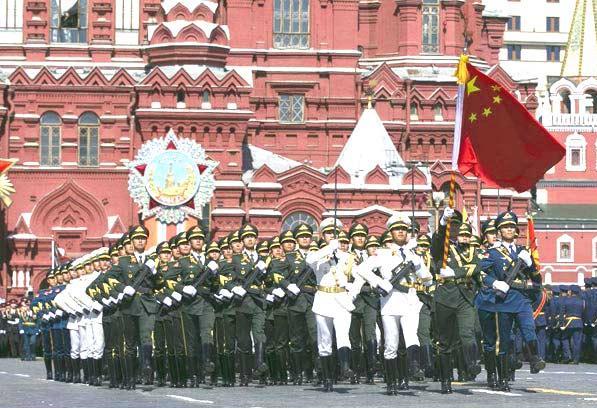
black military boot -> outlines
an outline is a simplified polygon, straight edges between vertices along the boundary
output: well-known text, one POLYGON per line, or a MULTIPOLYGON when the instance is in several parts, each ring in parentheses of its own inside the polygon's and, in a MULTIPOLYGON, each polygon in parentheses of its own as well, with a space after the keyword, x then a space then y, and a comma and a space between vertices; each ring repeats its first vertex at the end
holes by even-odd
POLYGON ((187 365, 188 359, 183 355, 176 357, 176 365, 178 372, 178 381, 176 384, 176 388, 186 388, 187 386, 189 374, 187 365))
POLYGON ((538 351, 538 344, 536 340, 534 340, 527 343, 527 348, 529 356, 530 370, 530 374, 536 374, 543 370, 546 365, 544 360, 539 356, 538 351))
POLYGON ((213 348, 213 344, 208 343, 204 343, 201 345, 202 349, 203 368, 207 376, 210 377, 215 370, 214 353, 213 348))
POLYGON ((298 352, 294 353, 291 353, 292 365, 292 370, 294 371, 293 378, 293 385, 302 385, 303 381, 303 363, 302 359, 303 353, 298 352))
MULTIPOLYGON (((281 385, 288 385, 288 355, 287 350, 282 349, 276 352, 277 361, 278 365, 279 373, 279 380, 281 385)), ((300 381, 302 385, 302 373, 300 373, 300 381)), ((294 381, 299 381, 295 376, 294 381)))
POLYGON ((240 353, 240 367, 239 386, 242 387, 248 386, 251 376, 250 372, 251 368, 250 369, 251 361, 251 355, 247 353, 240 353))
POLYGON ((113 356, 112 355, 108 355, 107 357, 106 355, 108 369, 109 383, 109 385, 108 385, 110 389, 115 388, 117 387, 116 376, 115 360, 113 356))
POLYGON ((487 384, 490 389, 497 389, 498 387, 497 377, 496 370, 496 357, 494 351, 485 351, 484 354, 485 367, 487 374, 487 384))
POLYGON ((509 361, 509 356, 505 354, 499 354, 497 360, 498 382, 498 388, 500 391, 509 392, 511 391, 508 381, 510 376, 509 361))
POLYGON ((236 359, 234 351, 226 354, 229 383, 229 387, 234 387, 236 384, 236 359))
POLYGON ((397 380, 397 359, 395 358, 393 359, 384 359, 385 379, 387 387, 386 392, 387 395, 398 395, 398 387, 396 382, 397 380))
POLYGON ((153 377, 152 353, 153 351, 152 344, 144 344, 141 351, 142 355, 142 369, 143 381, 144 385, 152 385, 153 383, 152 379, 153 377))
POLYGON ((255 373, 260 380, 267 376, 268 371, 268 367, 265 361, 265 344, 262 342, 255 342, 255 373))
POLYGON ((465 364, 465 368, 467 375, 467 381, 474 381, 481 371, 481 367, 478 361, 478 354, 476 348, 476 344, 472 344, 463 346, 463 355, 465 364))
POLYGON ((72 359, 72 363, 73 381, 76 384, 81 383, 81 369, 80 364, 81 360, 78 358, 76 359, 72 359))
POLYGON ((351 366, 353 373, 350 379, 350 384, 360 384, 361 364, 362 358, 362 354, 360 349, 355 349, 350 351, 351 357, 351 366))
POLYGON ((376 368, 376 353, 377 349, 375 340, 371 340, 366 343, 366 360, 365 358, 366 366, 366 381, 365 383, 370 385, 374 383, 374 379, 376 368))
POLYGON ((66 356, 64 362, 65 360, 65 382, 68 383, 72 383, 73 379, 73 366, 72 361, 73 361, 70 356, 66 356))
POLYGON ((54 374, 53 380, 56 381, 62 381, 62 379, 61 358, 55 357, 53 358, 54 374))
POLYGON ((407 356, 398 354, 397 360, 398 368, 398 377, 397 381, 399 390, 410 390, 409 384, 408 373, 408 363, 407 356))
POLYGON ((424 381, 424 372, 420 368, 419 360, 420 358, 420 346, 414 345, 407 348, 408 372, 407 378, 411 378, 415 381, 424 381))
POLYGON ((164 356, 160 356, 155 358, 156 369, 157 375, 157 387, 164 387, 166 384, 166 374, 165 361, 164 356))
POLYGON ((95 374, 96 374, 95 379, 95 383, 94 385, 98 386, 102 386, 103 380, 103 363, 102 358, 98 358, 100 359, 95 359, 94 361, 96 365, 96 369, 95 374))
POLYGON ((334 371, 333 356, 327 356, 325 357, 320 357, 322 370, 323 382, 324 392, 329 392, 333 391, 334 375, 334 371))
POLYGON ((126 380, 127 378, 126 389, 128 390, 132 390, 136 389, 136 372, 135 368, 136 364, 136 356, 125 356, 126 372, 126 380))
POLYGON ((87 384, 89 380, 89 368, 87 362, 88 359, 80 359, 81 366, 83 370, 83 376, 82 383, 87 384))
POLYGON ((352 378, 354 374, 350 367, 350 356, 351 352, 350 348, 346 347, 339 348, 337 353, 340 366, 340 379, 343 380, 352 378))
POLYGON ((424 372, 425 378, 433 378, 433 370, 434 366, 433 357, 433 349, 431 345, 426 345, 421 347, 421 366, 424 372))
POLYGON ((53 379, 52 360, 50 357, 44 357, 44 362, 46 370, 46 378, 47 380, 51 380, 53 379))
POLYGON ((452 381, 452 369, 451 354, 440 354, 440 360, 441 382, 441 394, 449 394, 453 393, 451 381, 452 381))

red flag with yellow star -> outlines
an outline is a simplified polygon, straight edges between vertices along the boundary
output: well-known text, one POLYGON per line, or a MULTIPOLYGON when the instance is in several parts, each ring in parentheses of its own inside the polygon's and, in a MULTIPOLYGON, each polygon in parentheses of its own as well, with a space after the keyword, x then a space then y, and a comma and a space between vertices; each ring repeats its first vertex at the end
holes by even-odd
POLYGON ((565 149, 528 111, 514 96, 495 81, 478 70, 470 64, 466 64, 468 72, 464 94, 461 138, 458 159, 458 167, 462 174, 471 173, 490 185, 506 188, 512 188, 519 192, 528 191, 552 167, 561 160, 565 153, 565 149))

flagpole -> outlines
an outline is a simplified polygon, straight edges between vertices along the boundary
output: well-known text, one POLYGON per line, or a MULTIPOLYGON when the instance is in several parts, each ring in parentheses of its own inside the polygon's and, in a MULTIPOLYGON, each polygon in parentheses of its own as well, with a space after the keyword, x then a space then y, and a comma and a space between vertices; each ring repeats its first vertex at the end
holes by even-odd
MULTIPOLYGON (((455 193, 455 183, 456 171, 458 171, 458 159, 460 150, 462 126, 462 121, 465 87, 468 77, 468 69, 466 65, 468 61, 468 55, 461 55, 455 75, 457 79, 458 86, 454 136, 453 142, 452 161, 449 195, 449 207, 454 209, 455 193)), ((444 243, 444 247, 442 264, 442 268, 446 268, 450 241, 450 227, 451 221, 449 218, 447 221, 444 243)))

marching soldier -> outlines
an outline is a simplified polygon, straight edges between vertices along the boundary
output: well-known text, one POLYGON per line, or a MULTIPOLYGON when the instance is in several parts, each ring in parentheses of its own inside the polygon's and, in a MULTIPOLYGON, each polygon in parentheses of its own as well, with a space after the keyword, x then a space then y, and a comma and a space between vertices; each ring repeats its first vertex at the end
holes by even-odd
MULTIPOLYGON (((421 350, 421 367, 424 373, 424 376, 429 378, 433 377, 434 360, 434 356, 432 336, 432 317, 434 313, 433 296, 435 289, 435 285, 426 285, 423 281, 419 280, 416 287, 417 291, 417 295, 422 304, 419 316, 418 334, 421 350)), ((417 239, 417 247, 415 251, 422 259, 427 269, 431 272, 432 276, 436 274, 434 261, 430 250, 431 244, 431 240, 428 235, 422 234, 417 239)))
POLYGON ((128 235, 132 245, 132 252, 120 257, 118 265, 113 266, 113 273, 118 276, 118 290, 125 295, 121 307, 124 324, 125 354, 125 367, 128 383, 126 389, 135 389, 136 383, 135 363, 137 352, 137 346, 139 346, 145 383, 150 383, 152 372, 152 342, 151 335, 154 328, 158 304, 153 296, 153 291, 156 285, 155 261, 149 259, 144 253, 148 236, 148 230, 143 226, 132 227, 128 235))
POLYGON ((540 285, 541 277, 535 266, 532 258, 527 249, 514 243, 517 223, 517 215, 509 211, 499 215, 496 221, 496 228, 500 231, 501 242, 488 250, 485 257, 481 262, 481 268, 484 274, 482 287, 476 299, 476 303, 483 332, 485 352, 497 353, 498 388, 509 393, 510 387, 508 383, 509 371, 508 354, 511 342, 507 341, 497 343, 499 339, 509 339, 514 321, 516 319, 529 351, 530 358, 531 374, 537 373, 545 367, 545 363, 539 356, 531 303, 526 293, 526 281, 530 280, 540 285), (506 283, 507 276, 518 265, 523 265, 515 278, 506 283))
POLYGON ((268 370, 265 361, 265 298, 263 290, 263 281, 266 277, 267 270, 266 259, 261 259, 256 250, 256 245, 258 234, 257 228, 250 224, 246 224, 241 228, 239 237, 242 242, 243 252, 233 255, 233 261, 235 269, 235 285, 231 290, 237 303, 236 316, 236 336, 238 349, 240 353, 240 386, 248 386, 252 376, 251 371, 252 364, 251 360, 252 348, 255 352, 255 367, 258 378, 263 379, 268 370))
POLYGON ((585 307, 585 302, 580 295, 581 291, 579 285, 570 285, 570 295, 566 297, 563 305, 564 315, 564 359, 574 364, 579 364, 581 355, 583 320, 582 321, 585 307))
MULTIPOLYGON (((377 315, 379 311, 379 298, 368 283, 364 283, 354 302, 355 308, 352 313, 350 333, 350 337, 352 360, 352 368, 354 372, 354 376, 351 380, 352 383, 359 383, 360 379, 361 369, 360 365, 362 360, 363 340, 364 344, 366 368, 366 384, 373 384, 375 367, 377 345, 376 344, 376 327, 377 315)), ((368 230, 367 226, 361 223, 354 223, 349 230, 349 236, 352 245, 351 249, 352 259, 352 263, 356 267, 368 258, 368 253, 365 247, 368 234, 368 230)))
POLYGON ((408 365, 415 366, 414 360, 418 358, 420 345, 417 334, 420 309, 422 305, 417 296, 414 284, 417 278, 426 285, 432 285, 432 277, 420 256, 416 254, 412 248, 408 248, 408 232, 411 222, 408 217, 401 215, 394 215, 388 219, 386 226, 394 241, 392 248, 383 250, 379 249, 376 256, 369 258, 358 267, 357 271, 358 275, 367 281, 374 287, 378 287, 383 295, 381 299, 381 311, 385 342, 384 353, 384 360, 386 371, 387 395, 397 395, 398 390, 409 390, 408 379, 408 365), (407 356, 399 355, 399 348, 400 330, 402 333, 407 356), (380 276, 374 273, 375 268, 379 270, 380 276))
POLYGON ((308 224, 302 223, 293 228, 293 236, 297 242, 298 248, 292 252, 286 253, 286 260, 289 267, 289 273, 288 278, 280 283, 281 287, 287 292, 288 301, 289 349, 290 353, 293 383, 301 385, 303 381, 303 371, 305 375, 305 381, 312 382, 314 354, 316 353, 317 331, 312 307, 316 286, 315 276, 312 269, 306 264, 305 259, 311 248, 311 244, 314 244, 312 228, 308 224))
MULTIPOLYGON (((450 243, 446 266, 440 269, 438 284, 434 293, 435 315, 439 345, 442 393, 452 393, 451 383, 452 373, 452 354, 456 349, 459 340, 461 342, 465 368, 465 372, 473 378, 479 374, 481 369, 476 358, 478 354, 477 350, 474 324, 475 320, 474 297, 474 282, 480 280, 480 266, 481 252, 468 244, 472 233, 471 225, 463 221, 458 227, 457 243, 450 243)), ((444 242, 448 222, 453 217, 454 211, 448 206, 442 216, 438 233, 434 237, 432 250, 434 258, 441 261, 444 256, 444 242)), ((493 372, 492 356, 488 352, 485 356, 488 369, 488 378, 493 372)))
POLYGON ((341 232, 342 224, 339 220, 332 218, 325 218, 320 225, 320 232, 326 244, 325 246, 317 251, 308 253, 305 259, 308 266, 312 268, 316 277, 317 287, 312 308, 317 324, 318 349, 324 378, 324 391, 328 392, 333 390, 333 382, 335 367, 332 356, 334 333, 342 378, 351 378, 353 374, 350 368, 350 354, 351 346, 349 336, 351 317, 351 312, 355 309, 352 300, 353 293, 347 292, 348 277, 351 272, 349 268, 349 254, 340 249, 341 245, 338 239, 334 239, 341 232))

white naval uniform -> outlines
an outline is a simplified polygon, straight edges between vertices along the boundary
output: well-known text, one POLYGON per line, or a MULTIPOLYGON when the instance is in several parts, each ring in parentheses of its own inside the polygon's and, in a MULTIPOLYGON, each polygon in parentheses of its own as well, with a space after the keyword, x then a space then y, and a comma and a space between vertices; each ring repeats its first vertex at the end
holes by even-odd
MULTIPOLYGON (((90 355, 89 357, 97 360, 102 358, 105 346, 105 342, 103 328, 103 311, 96 312, 92 311, 87 317, 87 330, 90 337, 90 355)), ((92 307, 95 302, 92 298, 88 296, 86 291, 89 285, 99 276, 100 272, 99 271, 95 271, 83 277, 86 278, 81 288, 80 295, 85 302, 92 307)), ((102 309, 102 305, 98 305, 102 309)))
POLYGON ((80 323, 82 319, 83 311, 81 307, 71 296, 74 288, 76 285, 75 283, 78 279, 73 280, 55 297, 54 301, 60 309, 69 314, 69 319, 66 327, 69 331, 70 343, 71 347, 70 352, 71 359, 76 359, 80 358, 81 350, 81 338, 80 323))
POLYGON ((350 347, 349 333, 351 321, 351 311, 355 309, 352 300, 353 293, 346 291, 348 281, 346 272, 351 255, 338 249, 336 253, 338 264, 334 261, 333 250, 329 245, 317 251, 308 253, 305 259, 306 263, 312 268, 315 274, 318 287, 318 291, 315 294, 312 310, 315 315, 317 326, 318 348, 319 356, 326 357, 332 354, 333 336, 335 332, 337 348, 350 347), (337 290, 337 293, 328 293, 322 288, 328 288, 332 291, 337 290))
MULTIPOLYGON (((384 359, 392 359, 397 357, 400 329, 402 330, 406 348, 415 345, 420 345, 417 334, 419 318, 419 312, 422 306, 415 289, 411 287, 407 294, 394 289, 387 295, 381 298, 381 311, 385 342, 384 359)), ((432 276, 422 259, 407 245, 402 247, 395 245, 390 249, 378 249, 376 256, 370 257, 356 268, 355 274, 370 283, 372 287, 377 287, 382 280, 389 281, 392 277, 392 270, 401 263, 407 261, 412 261, 415 267, 417 277, 424 281, 432 282, 432 276), (380 270, 381 278, 372 271, 377 268, 380 270)), ((408 282, 404 278, 400 283, 405 284, 408 282)), ((363 281, 355 279, 355 284, 363 281)))

